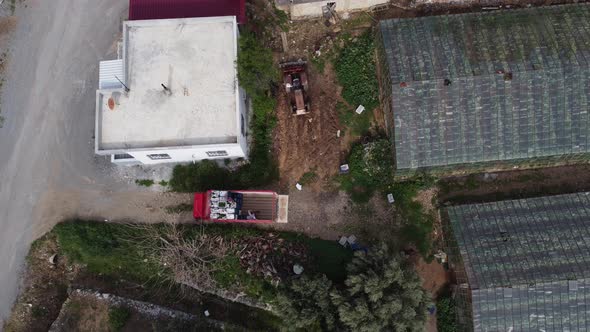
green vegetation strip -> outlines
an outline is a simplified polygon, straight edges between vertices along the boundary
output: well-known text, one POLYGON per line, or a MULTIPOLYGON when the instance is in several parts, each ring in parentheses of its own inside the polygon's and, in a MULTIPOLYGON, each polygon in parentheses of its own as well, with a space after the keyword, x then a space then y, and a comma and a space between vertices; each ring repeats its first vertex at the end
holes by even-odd
POLYGON ((279 77, 278 72, 272 58, 272 52, 263 46, 255 35, 250 32, 245 32, 240 35, 237 67, 238 65, 238 79, 242 88, 246 91, 252 102, 253 116, 249 131, 253 141, 249 155, 249 162, 233 171, 219 165, 211 160, 188 165, 179 165, 175 167, 169 184, 171 189, 178 192, 192 192, 213 189, 242 189, 263 186, 275 180, 278 176, 278 171, 272 156, 272 131, 276 123, 276 118, 274 110, 276 104, 275 99, 270 96, 269 88, 279 77))
MULTIPOLYGON (((159 258, 144 249, 149 247, 156 248, 159 244, 143 234, 149 229, 163 232, 165 225, 146 225, 116 224, 76 220, 58 224, 54 229, 61 249, 66 256, 76 262, 86 265, 90 272, 118 279, 123 278, 133 282, 151 284, 159 284, 170 277, 170 270, 161 264, 159 258)), ((307 268, 308 272, 325 274, 335 282, 343 281, 345 273, 345 266, 352 257, 352 252, 341 247, 337 242, 309 238, 300 234, 286 232, 274 233, 286 241, 305 245, 311 259, 307 268)), ((276 288, 263 279, 247 273, 239 263, 238 253, 230 253, 216 267, 215 280, 221 288, 239 284, 244 285, 244 291, 253 298, 260 298, 271 303, 276 295, 276 288)), ((183 236, 189 240, 204 231, 209 236, 223 236, 225 240, 264 236, 270 232, 255 228, 230 225, 211 225, 203 226, 183 226, 183 236)))
POLYGON ((376 73, 375 50, 375 42, 373 32, 367 31, 363 35, 354 38, 349 41, 341 51, 339 58, 336 60, 335 67, 338 81, 343 88, 342 96, 351 106, 355 108, 359 105, 364 105, 367 111, 371 111, 379 105, 378 94, 378 85, 376 73))

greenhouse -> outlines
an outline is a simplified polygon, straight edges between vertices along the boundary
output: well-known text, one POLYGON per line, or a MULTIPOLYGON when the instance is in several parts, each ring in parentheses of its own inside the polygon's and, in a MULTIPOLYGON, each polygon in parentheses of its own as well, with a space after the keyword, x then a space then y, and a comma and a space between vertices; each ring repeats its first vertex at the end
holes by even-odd
POLYGON ((456 274, 458 287, 459 320, 465 330, 486 331, 590 331, 590 192, 580 193, 450 207, 445 210, 446 235, 451 264, 456 274))
POLYGON ((379 65, 381 72, 381 101, 384 110, 387 130, 393 142, 398 173, 420 169, 451 169, 467 164, 482 168, 493 163, 546 165, 557 162, 587 160, 590 149, 590 4, 573 4, 567 5, 453 15, 384 20, 379 25, 379 65))

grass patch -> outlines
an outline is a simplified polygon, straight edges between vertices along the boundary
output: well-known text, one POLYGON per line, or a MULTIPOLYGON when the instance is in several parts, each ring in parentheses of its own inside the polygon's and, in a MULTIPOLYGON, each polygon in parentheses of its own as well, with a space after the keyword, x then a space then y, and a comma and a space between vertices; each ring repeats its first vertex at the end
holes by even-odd
POLYGON ((156 257, 149 257, 132 239, 141 235, 139 230, 126 225, 75 220, 56 225, 54 229, 62 252, 72 261, 86 265, 89 271, 96 274, 101 274, 116 278, 125 278, 137 282, 144 282, 157 281, 159 276, 163 276, 166 271, 157 261, 156 257))
POLYGON ((150 187, 155 184, 154 180, 150 179, 137 179, 136 178, 135 183, 140 186, 150 187))
POLYGON ((385 139, 381 139, 367 144, 355 144, 352 148, 348 160, 350 170, 348 174, 343 175, 339 177, 340 185, 342 189, 349 193, 352 200, 357 203, 364 203, 368 201, 376 191, 387 189, 393 178, 393 160, 390 142, 385 139))
POLYGON ((339 123, 349 129, 352 135, 359 136, 363 135, 369 132, 371 126, 371 122, 373 117, 372 112, 365 110, 362 114, 357 114, 353 108, 342 102, 337 102, 336 108, 338 115, 339 119, 339 123))
POLYGON ((378 85, 376 73, 376 66, 374 54, 375 46, 374 36, 369 30, 366 33, 349 41, 342 49, 338 58, 335 63, 336 76, 340 84, 343 88, 342 93, 343 98, 351 105, 355 107, 362 104, 369 112, 378 106, 378 85))
POLYGON ((415 245, 417 249, 424 257, 428 257, 430 253, 432 243, 430 237, 433 227, 435 218, 433 214, 426 211, 422 205, 414 200, 419 190, 430 188, 435 184, 435 179, 426 174, 420 174, 406 181, 393 183, 388 191, 393 194, 398 213, 403 218, 403 224, 401 232, 404 241, 415 245))
POLYGON ((113 307, 109 309, 108 318, 108 322, 109 326, 112 331, 120 331, 126 324, 130 317, 131 313, 128 308, 120 307, 113 307))
POLYGON ((304 185, 316 182, 319 178, 319 177, 316 172, 312 170, 312 171, 305 172, 301 177, 298 182, 299 183, 302 185, 304 185))
POLYGON ((159 185, 165 187, 167 187, 169 184, 169 182, 164 180, 162 180, 158 182, 159 185))

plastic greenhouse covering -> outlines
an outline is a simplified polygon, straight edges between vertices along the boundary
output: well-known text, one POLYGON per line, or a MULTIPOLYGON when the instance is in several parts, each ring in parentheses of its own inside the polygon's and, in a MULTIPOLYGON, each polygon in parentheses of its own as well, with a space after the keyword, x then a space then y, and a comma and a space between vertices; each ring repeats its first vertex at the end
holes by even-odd
POLYGON ((385 20, 380 23, 380 33, 391 83, 391 90, 396 164, 399 170, 493 161, 505 161, 585 153, 590 152, 590 5, 586 4, 564 5, 468 14, 385 20))
POLYGON ((590 193, 580 193, 450 207, 446 210, 454 239, 459 251, 471 293, 471 313, 474 331, 590 331, 590 193))

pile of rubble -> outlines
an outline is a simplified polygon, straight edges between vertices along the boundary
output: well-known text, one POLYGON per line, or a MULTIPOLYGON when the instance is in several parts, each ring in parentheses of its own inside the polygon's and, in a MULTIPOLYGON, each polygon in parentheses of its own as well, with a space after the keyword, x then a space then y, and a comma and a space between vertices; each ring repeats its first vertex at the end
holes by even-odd
POLYGON ((279 283, 285 278, 294 274, 293 270, 295 265, 305 265, 308 259, 308 254, 306 246, 302 243, 287 241, 276 234, 269 232, 266 236, 245 238, 240 241, 238 254, 241 266, 245 269, 247 273, 265 278, 275 285, 279 283))

